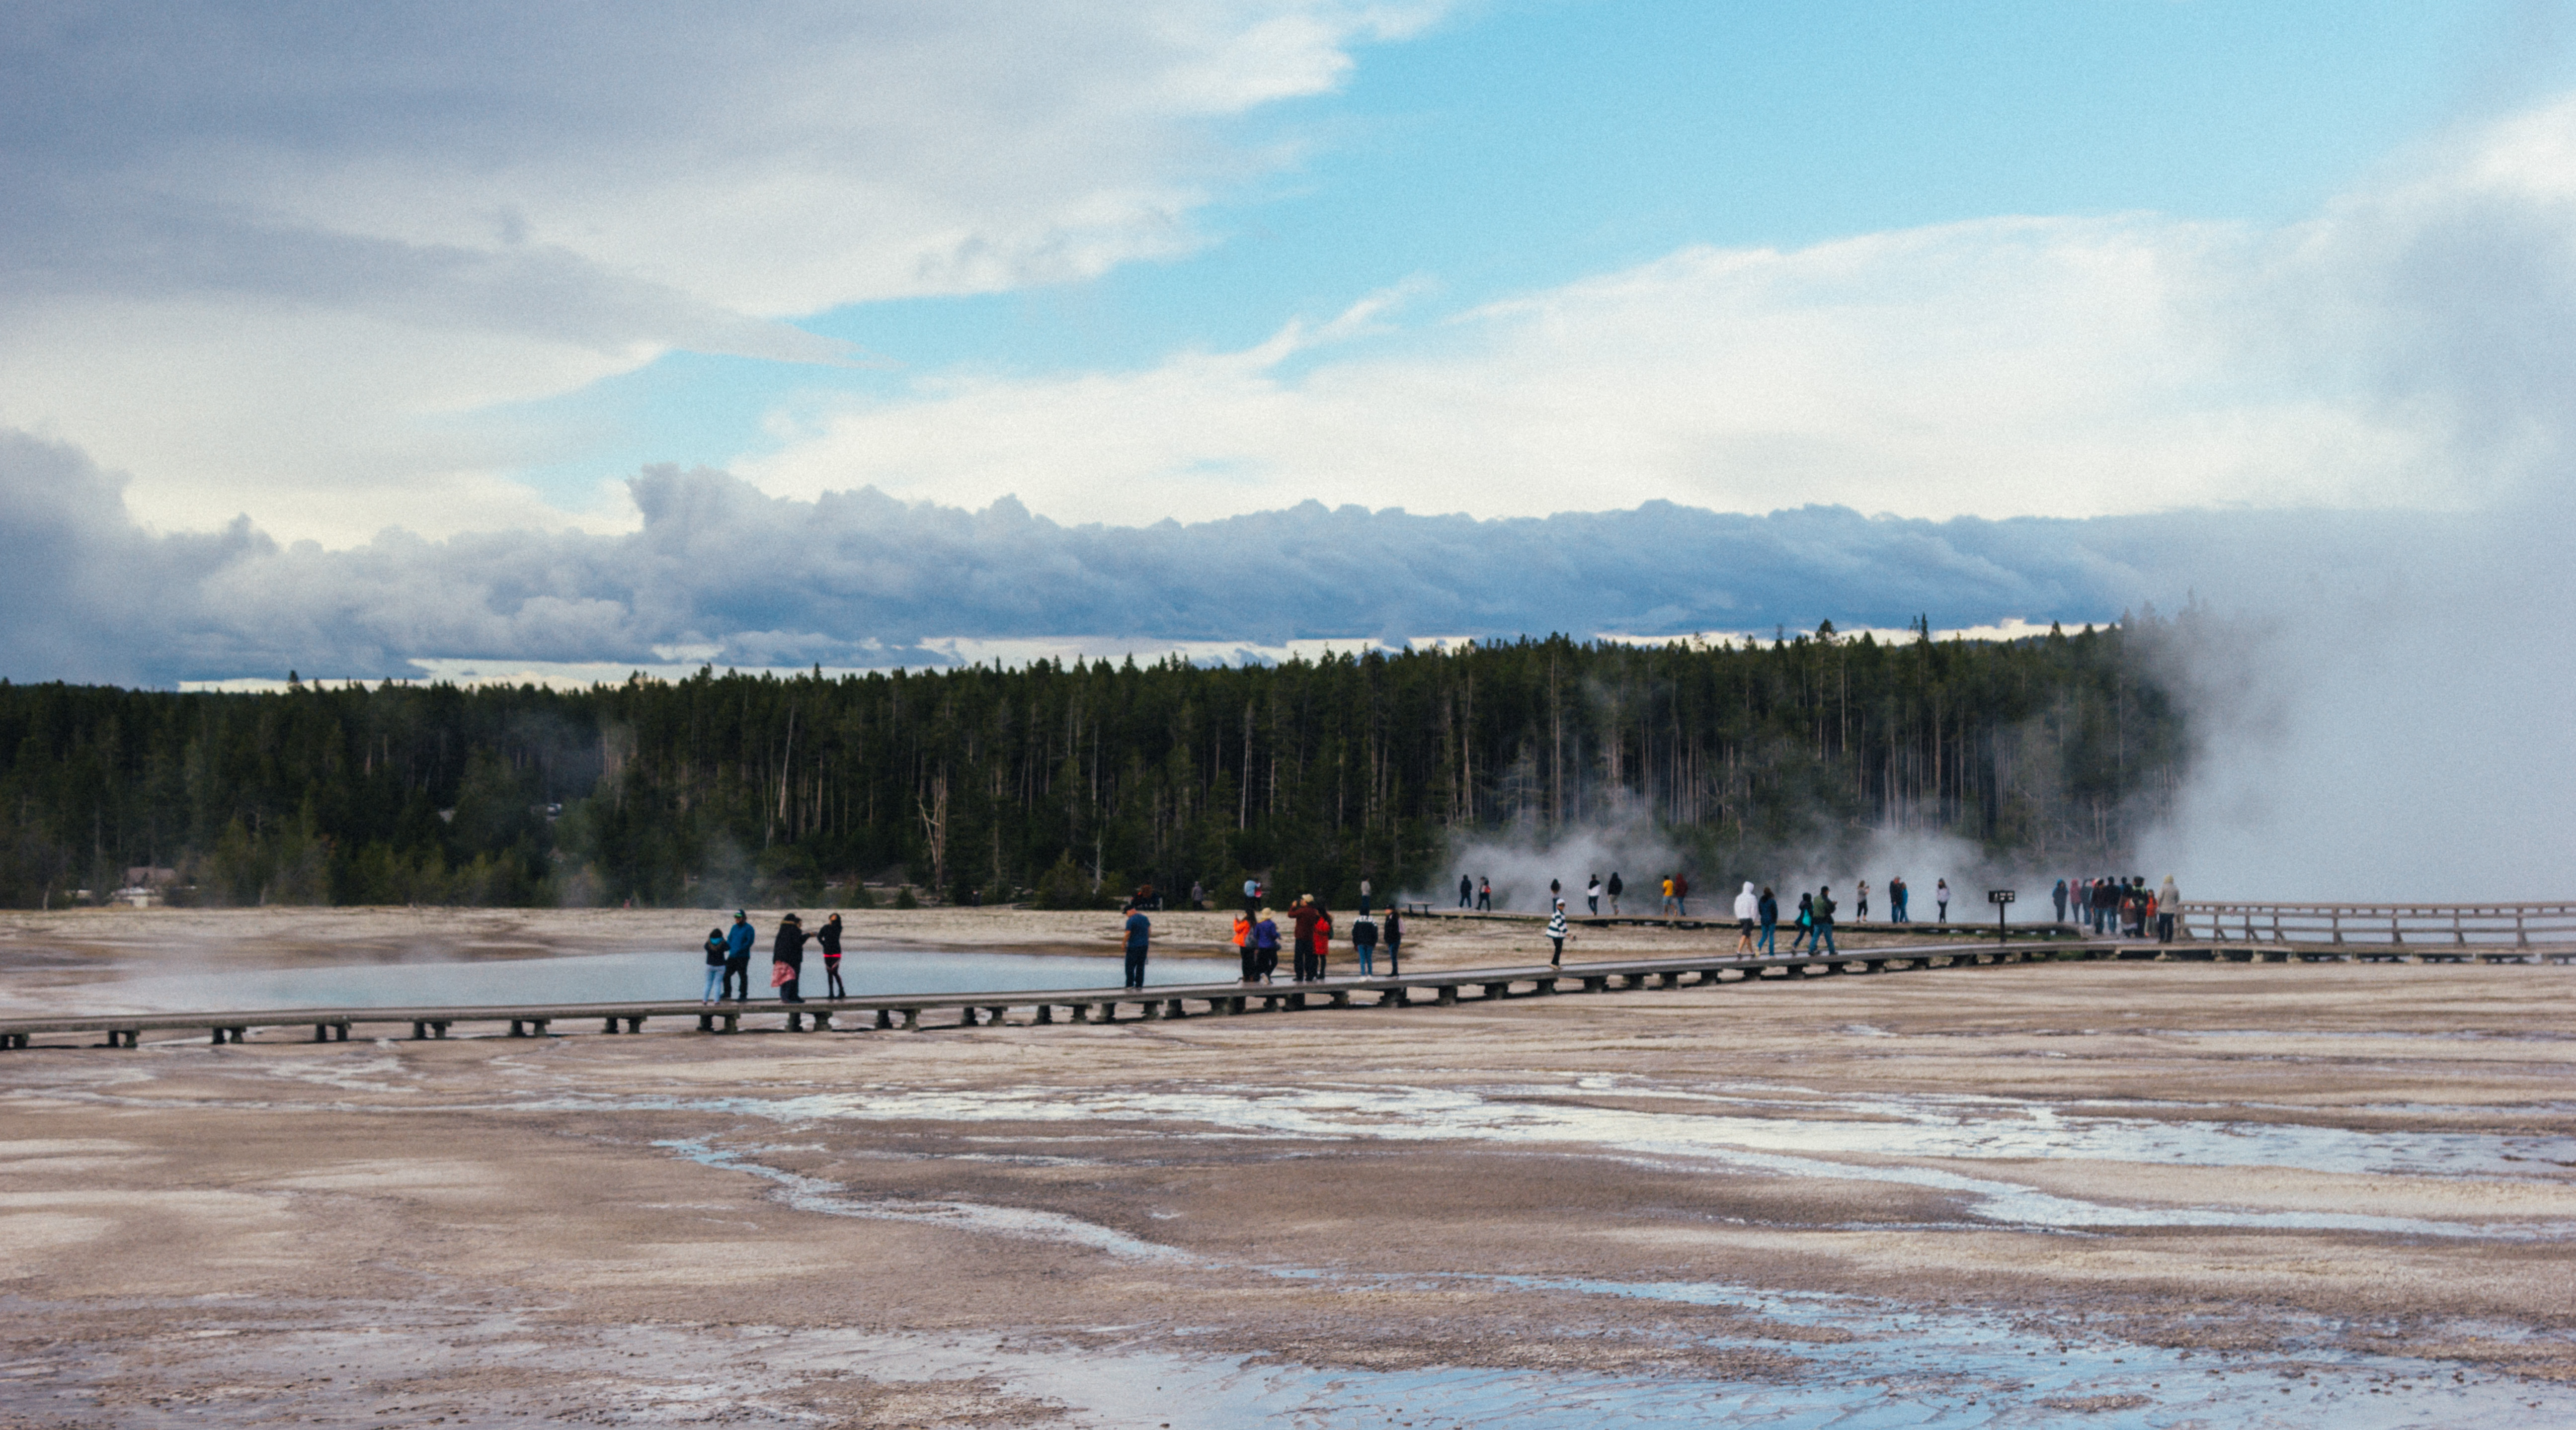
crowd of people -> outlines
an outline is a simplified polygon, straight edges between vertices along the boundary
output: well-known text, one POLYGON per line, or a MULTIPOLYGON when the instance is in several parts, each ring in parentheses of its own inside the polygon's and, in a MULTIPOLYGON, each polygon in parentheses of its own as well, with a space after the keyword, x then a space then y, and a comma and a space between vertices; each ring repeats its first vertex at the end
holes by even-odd
MULTIPOLYGON (((1267 905, 1268 891, 1258 877, 1247 879, 1231 931, 1243 984, 1274 982, 1283 944, 1289 951, 1292 982, 1312 982, 1325 978, 1337 925, 1330 911, 1310 893, 1290 899, 1284 916, 1267 905)), ((2081 924, 2095 934, 2174 941, 2181 900, 2171 875, 2152 890, 2142 876, 2061 877, 2050 891, 2057 921, 2081 924)), ((1746 881, 1734 901, 1738 953, 1772 955, 1783 922, 1793 931, 1787 952, 1839 953, 1834 931, 1840 906, 1829 886, 1798 891, 1795 912, 1784 921, 1781 897, 1771 888, 1746 881)), ((782 1003, 802 1003, 801 981, 807 941, 820 949, 830 999, 848 996, 842 977, 842 919, 836 911, 809 935, 795 912, 784 915, 773 937, 770 983, 782 1003)), ((703 947, 706 975, 702 1004, 749 1000, 749 967, 757 933, 746 910, 736 910, 730 928, 712 928, 703 947)), ((1376 977, 1381 949, 1387 976, 1400 976, 1404 923, 1401 910, 1390 901, 1376 918, 1372 885, 1362 880, 1355 918, 1346 933, 1358 974, 1376 977)), ((1152 938, 1148 911, 1162 908, 1156 890, 1141 886, 1121 911, 1126 988, 1142 988, 1152 938)), ((1573 937, 1561 881, 1550 880, 1546 932, 1552 946, 1551 966, 1561 966, 1565 943, 1573 937)), ((1584 894, 1589 913, 1600 917, 1605 896, 1615 918, 1627 884, 1616 870, 1588 876, 1584 894)), ((1688 876, 1675 873, 1659 876, 1660 912, 1665 917, 1688 918, 1688 876)), ((1490 912, 1493 892, 1489 877, 1461 875, 1458 907, 1490 912)), ((1885 891, 1890 923, 1909 923, 1909 888, 1900 874, 1890 879, 1885 891)), ((1855 917, 1867 921, 1871 888, 1864 880, 1855 888, 1855 917)), ((1945 877, 1935 883, 1936 917, 1946 922, 1950 891, 1945 877)), ((1197 907, 1205 891, 1194 884, 1190 902, 1197 907)))
MULTIPOLYGON (((1230 939, 1238 951, 1240 981, 1247 984, 1274 982, 1283 940, 1279 913, 1266 905, 1267 889, 1256 877, 1245 882, 1243 907, 1234 918, 1230 939)), ((1326 977, 1335 923, 1328 909, 1310 893, 1292 898, 1286 911, 1292 982, 1312 982, 1326 977)), ((1364 879, 1360 884, 1356 916, 1347 934, 1359 975, 1376 976, 1378 950, 1384 949, 1388 976, 1399 976, 1404 926, 1401 910, 1389 903, 1382 924, 1374 917, 1372 885, 1364 879)))
POLYGON ((2088 928, 2095 936, 2153 937, 2158 943, 2171 943, 2175 936, 2181 901, 2176 881, 2169 873, 2158 887, 2150 889, 2143 875, 2060 878, 2051 892, 2058 922, 2072 921, 2088 928))

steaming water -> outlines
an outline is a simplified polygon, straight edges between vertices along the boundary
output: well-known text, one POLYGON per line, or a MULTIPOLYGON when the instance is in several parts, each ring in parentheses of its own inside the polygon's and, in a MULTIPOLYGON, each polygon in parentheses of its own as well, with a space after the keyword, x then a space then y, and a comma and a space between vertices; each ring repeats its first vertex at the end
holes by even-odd
MULTIPOLYGON (((82 1007, 121 1012, 318 1007, 383 1007, 696 999, 703 990, 703 955, 685 950, 442 962, 363 963, 182 973, 135 972, 82 988, 82 1007)), ((853 995, 1114 987, 1123 977, 1120 958, 852 949, 843 962, 844 983, 853 995)), ((1203 960, 1155 958, 1148 963, 1149 984, 1204 982, 1231 966, 1203 960)), ((820 958, 809 947, 803 986, 809 998, 824 985, 820 958)), ((756 996, 766 995, 766 953, 752 960, 756 996)))

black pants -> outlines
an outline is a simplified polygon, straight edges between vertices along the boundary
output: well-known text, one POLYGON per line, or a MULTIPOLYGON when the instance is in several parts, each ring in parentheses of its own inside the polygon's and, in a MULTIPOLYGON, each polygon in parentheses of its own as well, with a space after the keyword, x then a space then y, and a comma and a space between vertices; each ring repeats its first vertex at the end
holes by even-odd
POLYGON ((828 996, 834 998, 844 998, 848 996, 841 974, 841 960, 837 958, 827 958, 824 964, 828 982, 828 996))
POLYGON ((1562 949, 1564 941, 1562 937, 1551 936, 1552 942, 1554 946, 1551 959, 1551 966, 1556 966, 1561 963, 1562 949))
POLYGON ((1477 903, 1477 911, 1490 911, 1491 906, 1489 893, 1480 892, 1477 903))
POLYGON ((1387 976, 1400 976, 1400 942, 1391 941, 1384 945, 1387 962, 1387 976))
POLYGON ((720 989, 720 998, 731 997, 738 1001, 748 1000, 748 958, 727 960, 720 989))
POLYGON ((1147 953, 1147 949, 1130 946, 1125 950, 1125 986, 1129 988, 1139 988, 1143 987, 1147 953))
POLYGON ((1294 968, 1293 977, 1295 981, 1308 981, 1316 976, 1316 967, 1318 960, 1310 944, 1300 943, 1294 953, 1294 968))
POLYGON ((791 969, 788 979, 778 987, 779 1001, 786 1003, 799 1003, 803 1001, 800 991, 801 969, 791 969))
POLYGON ((1248 943, 1239 947, 1242 980, 1249 983, 1259 977, 1259 951, 1248 943))

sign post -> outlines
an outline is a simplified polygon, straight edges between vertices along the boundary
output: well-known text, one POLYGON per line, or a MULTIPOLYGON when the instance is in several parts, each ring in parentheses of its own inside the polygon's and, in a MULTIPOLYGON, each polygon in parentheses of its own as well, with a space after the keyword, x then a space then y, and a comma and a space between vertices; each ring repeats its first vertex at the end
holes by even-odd
POLYGON ((1989 902, 1996 907, 1998 916, 1998 943, 2007 941, 2006 923, 2009 905, 2016 901, 2017 893, 2012 889, 1993 889, 1988 891, 1989 902))

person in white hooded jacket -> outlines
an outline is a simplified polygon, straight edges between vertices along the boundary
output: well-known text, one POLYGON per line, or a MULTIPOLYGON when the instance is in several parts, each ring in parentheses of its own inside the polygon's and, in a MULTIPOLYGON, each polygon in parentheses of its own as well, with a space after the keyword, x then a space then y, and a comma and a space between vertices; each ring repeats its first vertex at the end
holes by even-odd
POLYGON ((1738 952, 1749 953, 1753 951, 1753 933, 1759 913, 1759 900, 1754 883, 1744 882, 1741 891, 1734 903, 1734 911, 1739 923, 1739 935, 1738 952))

